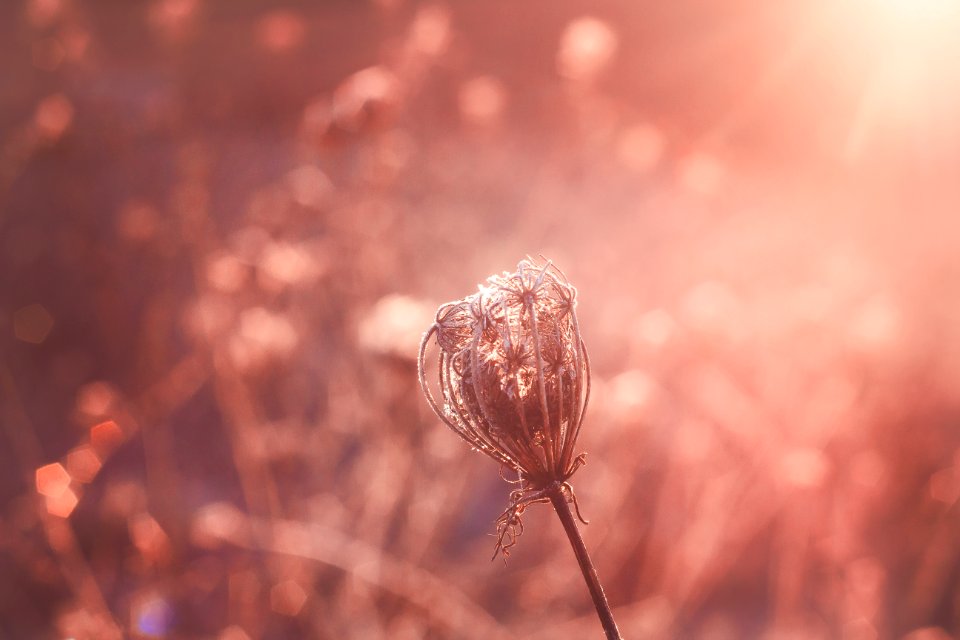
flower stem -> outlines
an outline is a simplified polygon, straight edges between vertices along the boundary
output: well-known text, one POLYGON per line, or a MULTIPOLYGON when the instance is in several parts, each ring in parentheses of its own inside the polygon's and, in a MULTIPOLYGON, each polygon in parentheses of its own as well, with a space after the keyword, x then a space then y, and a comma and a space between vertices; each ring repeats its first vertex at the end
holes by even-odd
POLYGON ((608 602, 594 566, 589 556, 583 540, 573 516, 569 504, 560 484, 555 484, 546 490, 561 521, 572 546, 589 591, 608 640, 623 640, 615 622, 608 602))

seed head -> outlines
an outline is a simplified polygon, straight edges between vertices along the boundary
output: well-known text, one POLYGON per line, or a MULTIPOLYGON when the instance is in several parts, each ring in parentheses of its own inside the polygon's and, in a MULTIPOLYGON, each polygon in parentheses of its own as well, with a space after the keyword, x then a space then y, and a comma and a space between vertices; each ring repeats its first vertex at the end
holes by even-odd
POLYGON ((501 519, 500 549, 509 548, 503 544, 504 528, 519 527, 519 515, 529 503, 543 501, 543 490, 554 483, 564 484, 585 459, 573 452, 589 398, 590 384, 589 363, 575 313, 576 290, 550 261, 540 264, 529 258, 520 262, 516 272, 492 276, 472 295, 440 306, 435 321, 422 340, 419 357, 420 382, 426 398, 438 417, 473 447, 519 473, 521 489, 513 493, 511 506, 501 519), (425 353, 432 337, 439 347, 437 373, 438 399, 427 380, 425 353))

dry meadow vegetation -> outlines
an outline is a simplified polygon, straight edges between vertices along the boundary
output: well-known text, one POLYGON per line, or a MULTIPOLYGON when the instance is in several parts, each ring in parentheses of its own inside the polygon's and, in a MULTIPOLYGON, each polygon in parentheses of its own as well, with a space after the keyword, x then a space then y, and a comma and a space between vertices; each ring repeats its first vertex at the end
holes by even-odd
POLYGON ((960 182, 958 10, 948 0, 736 1, 420 1, 12 0, 0 5, 0 639, 587 638, 601 633, 569 544, 548 505, 530 505, 507 563, 489 561, 510 491, 491 460, 461 443, 423 401, 417 374, 418 345, 441 303, 460 298, 525 255, 550 257, 579 289, 577 315, 592 369, 591 397, 575 450, 556 450, 565 463, 586 450, 586 463, 570 478, 588 526, 580 526, 624 638, 926 640, 960 639, 960 182))

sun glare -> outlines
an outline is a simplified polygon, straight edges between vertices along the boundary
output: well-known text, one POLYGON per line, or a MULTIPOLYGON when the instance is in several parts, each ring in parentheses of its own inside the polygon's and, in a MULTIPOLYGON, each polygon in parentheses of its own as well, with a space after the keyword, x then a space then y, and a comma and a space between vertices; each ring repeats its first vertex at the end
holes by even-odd
POLYGON ((955 68, 960 49, 955 35, 960 27, 960 0, 857 0, 847 6, 842 16, 834 51, 839 60, 865 60, 867 65, 849 74, 849 83, 863 87, 843 145, 843 156, 853 164, 869 156, 869 151, 880 138, 893 136, 901 144, 930 138, 950 125, 951 115, 960 104, 960 86, 955 68))
POLYGON ((945 44, 956 51, 955 38, 956 28, 960 19, 960 0, 858 0, 855 4, 856 28, 871 31, 878 35, 880 45, 884 47, 893 47, 923 51, 933 46, 941 46, 945 44))
POLYGON ((924 24, 928 26, 944 18, 956 13, 960 3, 955 0, 873 0, 876 6, 890 19, 916 25, 924 24))

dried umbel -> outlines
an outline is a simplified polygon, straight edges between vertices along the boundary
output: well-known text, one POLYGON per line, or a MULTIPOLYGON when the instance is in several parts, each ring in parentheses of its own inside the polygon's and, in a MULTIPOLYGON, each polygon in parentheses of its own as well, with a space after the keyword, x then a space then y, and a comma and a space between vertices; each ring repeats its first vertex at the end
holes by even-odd
POLYGON ((519 474, 518 489, 512 492, 510 505, 497 521, 498 536, 495 552, 507 555, 522 531, 521 514, 531 503, 552 502, 571 541, 608 636, 619 637, 608 606, 567 503, 577 503, 568 480, 584 462, 584 454, 574 454, 590 391, 589 363, 575 312, 576 290, 550 261, 540 264, 530 259, 519 262, 516 272, 492 276, 472 296, 440 306, 435 321, 423 338, 419 354, 419 380, 429 403, 439 418, 472 446, 519 474), (427 379, 426 350, 433 338, 439 347, 435 384, 440 394, 434 394, 427 379))
POLYGON ((589 365, 575 314, 576 291, 555 267, 523 260, 515 273, 491 277, 473 296, 440 306, 434 326, 425 335, 420 354, 421 384, 434 411, 452 429, 479 450, 516 471, 532 486, 543 488, 553 481, 565 481, 576 469, 581 458, 574 458, 573 452, 589 394, 589 365), (443 400, 438 404, 426 382, 423 355, 429 339, 435 335, 440 348, 438 376, 443 400))
POLYGON ((550 261, 541 266, 529 260, 521 261, 516 272, 493 276, 474 295, 440 306, 435 323, 425 335, 420 350, 420 381, 431 407, 441 419, 472 446, 519 473, 520 488, 512 494, 511 504, 498 522, 498 549, 508 553, 522 527, 519 514, 531 503, 549 501, 544 491, 553 483, 560 483, 568 496, 574 496, 567 480, 585 460, 583 454, 574 457, 574 449, 588 400, 590 387, 589 364, 575 313, 576 290, 550 261), (438 402, 427 383, 424 356, 428 341, 435 336, 439 347, 438 380, 442 400, 438 402))

